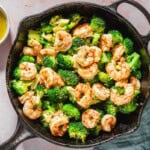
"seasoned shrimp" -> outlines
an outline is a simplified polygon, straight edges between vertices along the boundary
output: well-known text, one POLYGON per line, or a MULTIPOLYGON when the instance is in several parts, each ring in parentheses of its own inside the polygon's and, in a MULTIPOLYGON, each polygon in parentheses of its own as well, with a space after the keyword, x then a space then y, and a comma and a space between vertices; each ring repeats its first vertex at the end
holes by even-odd
POLYGON ((85 79, 89 80, 94 78, 94 77, 98 72, 98 67, 96 63, 94 63, 90 66, 85 68, 81 68, 79 67, 77 71, 80 76, 84 79, 85 79))
POLYGON ((31 39, 30 41, 29 39, 29 45, 31 45, 32 46, 34 51, 34 55, 37 56, 42 48, 42 45, 36 40, 35 39, 31 39))
POLYGON ((103 101, 107 100, 107 99, 110 95, 110 90, 101 84, 99 83, 95 83, 94 85, 93 83, 92 90, 93 96, 103 101))
POLYGON ((29 80, 32 80, 36 78, 37 71, 36 67, 34 63, 26 62, 24 62, 19 65, 20 72, 20 76, 21 80, 27 80, 25 81, 29 80))
POLYGON ((27 101, 32 99, 32 96, 34 96, 34 91, 29 91, 27 92, 21 96, 19 98, 20 103, 23 104, 27 101))
POLYGON ((110 51, 110 49, 112 46, 113 45, 112 40, 112 35, 110 34, 103 34, 100 41, 100 45, 101 49, 105 52, 106 51, 110 51))
POLYGON ((58 52, 55 48, 43 48, 45 49, 41 49, 40 53, 43 57, 43 55, 47 55, 56 56, 58 52))
POLYGON ((114 62, 115 61, 121 60, 120 59, 124 53, 125 49, 123 45, 121 44, 116 45, 112 50, 113 58, 114 62))
POLYGON ((134 95, 134 86, 131 84, 127 83, 126 82, 123 86, 125 90, 125 93, 122 95, 119 94, 116 89, 113 89, 111 90, 110 99, 114 104, 118 106, 123 105, 128 103, 133 99, 134 95))
POLYGON ((115 84, 115 86, 120 87, 124 87, 125 84, 128 83, 128 79, 122 79, 124 80, 117 81, 115 84))
POLYGON ((134 89, 139 90, 141 85, 140 86, 140 82, 136 77, 132 76, 130 78, 130 82, 134 87, 134 89))
POLYGON ((92 37, 93 36, 93 32, 91 28, 89 23, 85 23, 81 25, 80 25, 74 29, 73 34, 73 36, 75 36, 83 38, 92 37))
POLYGON ((77 98, 77 101, 78 105, 84 108, 88 108, 90 105, 92 101, 92 90, 89 83, 83 84, 84 83, 79 83, 75 88, 75 95, 74 93, 76 100, 77 98))
POLYGON ((28 100, 24 103, 23 110, 24 115, 30 119, 34 120, 39 118, 41 115, 42 111, 41 107, 37 106, 36 103, 37 101, 36 96, 32 96, 30 100, 28 100))
POLYGON ((100 59, 100 57, 102 53, 101 49, 95 46, 90 47, 86 46, 82 46, 82 48, 81 46, 76 56, 76 60, 78 64, 82 67, 85 67, 89 66, 94 63, 98 62, 100 59))
POLYGON ((60 75, 59 75, 50 68, 43 68, 45 69, 41 69, 40 72, 40 84, 44 84, 47 89, 48 89, 53 86, 63 86, 64 84, 63 80, 61 79, 60 75))
POLYGON ((120 67, 119 68, 118 70, 116 64, 117 63, 113 60, 109 63, 108 63, 106 67, 106 71, 110 76, 110 77, 116 81, 123 80, 123 79, 127 79, 130 75, 130 68, 128 64, 123 60, 121 59, 119 63, 118 63, 120 67))
POLYGON ((35 56, 34 49, 30 47, 25 46, 23 49, 23 53, 24 55, 35 56))
POLYGON ((102 130, 107 132, 111 132, 111 131, 115 126, 117 121, 115 116, 114 116, 110 114, 105 114, 107 115, 104 115, 101 121, 102 126, 102 130))
POLYGON ((61 111, 56 111, 58 112, 54 113, 54 117, 53 115, 49 125, 51 132, 54 136, 63 136, 67 130, 69 121, 68 117, 61 111))
POLYGON ((55 50, 58 51, 65 52, 66 51, 71 47, 72 43, 72 38, 70 34, 68 32, 64 31, 58 31, 56 34, 54 45, 55 50))
POLYGON ((92 128, 96 127, 98 123, 100 120, 100 113, 93 109, 87 109, 87 110, 83 112, 82 117, 82 121, 83 125, 87 128, 92 128))

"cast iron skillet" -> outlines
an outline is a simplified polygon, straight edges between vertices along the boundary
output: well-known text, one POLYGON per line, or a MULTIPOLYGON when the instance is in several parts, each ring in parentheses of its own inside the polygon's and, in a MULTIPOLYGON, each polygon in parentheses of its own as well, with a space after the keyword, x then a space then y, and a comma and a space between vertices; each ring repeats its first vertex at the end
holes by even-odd
POLYGON ((16 131, 12 137, 2 145, 1 144, 0 149, 5 150, 14 149, 18 144, 27 139, 35 137, 40 137, 50 142, 63 146, 78 148, 84 148, 94 146, 106 142, 126 133, 130 133, 134 131, 139 126, 141 115, 148 98, 149 92, 150 74, 149 73, 149 61, 148 52, 145 50, 150 39, 150 33, 146 36, 141 36, 133 26, 125 19, 117 13, 117 7, 122 3, 128 3, 134 6, 139 9, 143 13, 150 23, 150 16, 148 12, 140 5, 136 2, 132 0, 121 0, 109 6, 100 6, 95 4, 83 2, 68 3, 51 8, 39 14, 32 16, 26 18, 21 21, 16 39, 11 49, 8 59, 7 63, 6 76, 6 80, 8 92, 10 99, 19 117, 19 119, 16 131), (37 26, 42 19, 48 19, 52 16, 58 14, 68 14, 74 12, 78 12, 87 17, 91 17, 94 14, 103 17, 106 22, 107 26, 112 29, 117 29, 122 32, 124 36, 127 36, 134 40, 135 45, 135 49, 141 54, 142 64, 142 74, 143 78, 142 79, 141 94, 138 100, 140 104, 139 109, 134 113, 129 116, 123 115, 118 118, 118 122, 116 128, 110 133, 103 133, 96 137, 89 136, 85 144, 78 143, 74 140, 70 139, 67 137, 61 137, 63 138, 53 136, 36 121, 32 121, 28 119, 23 115, 20 104, 17 98, 17 95, 13 92, 9 86, 10 81, 13 80, 12 73, 17 63, 19 56, 20 51, 21 51, 29 28, 37 26))

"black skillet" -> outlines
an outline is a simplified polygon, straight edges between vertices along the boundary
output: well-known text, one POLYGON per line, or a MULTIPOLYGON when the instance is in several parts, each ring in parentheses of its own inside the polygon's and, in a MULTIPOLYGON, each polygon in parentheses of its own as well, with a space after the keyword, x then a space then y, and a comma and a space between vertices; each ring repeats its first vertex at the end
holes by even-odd
POLYGON ((6 76, 6 81, 8 93, 12 104, 17 113, 19 118, 17 127, 15 132, 11 138, 0 146, 0 150, 6 150, 15 149, 18 144, 28 139, 36 137, 40 137, 52 143, 67 147, 82 148, 91 147, 106 142, 126 133, 130 133, 134 131, 139 125, 142 112, 148 99, 149 91, 150 76, 149 71, 149 62, 148 51, 146 51, 148 43, 150 39, 150 31, 147 36, 143 36, 139 34, 135 28, 125 19, 117 13, 118 6, 122 3, 128 3, 134 6, 140 10, 144 14, 150 24, 150 14, 140 5, 136 2, 132 0, 121 0, 109 6, 102 6, 90 3, 84 2, 78 2, 63 4, 49 9, 39 14, 32 16, 26 18, 21 21, 16 39, 11 49, 8 59, 7 63, 6 76), (85 144, 80 143, 68 138, 67 136, 62 138, 53 136, 44 128, 36 121, 32 121, 28 119, 23 115, 20 104, 17 98, 17 95, 13 92, 9 86, 10 81, 13 80, 12 73, 17 63, 19 57, 19 53, 21 52, 27 34, 27 30, 32 27, 38 26, 39 22, 44 19, 48 19, 52 16, 58 14, 69 14, 75 12, 80 12, 83 16, 90 17, 94 14, 103 17, 107 24, 108 28, 117 29, 122 32, 124 36, 127 36, 134 40, 135 45, 135 49, 141 54, 142 64, 142 74, 143 78, 142 79, 141 94, 138 100, 140 105, 137 111, 129 116, 123 115, 118 118, 118 123, 115 129, 110 133, 103 133, 97 137, 88 137, 85 144))

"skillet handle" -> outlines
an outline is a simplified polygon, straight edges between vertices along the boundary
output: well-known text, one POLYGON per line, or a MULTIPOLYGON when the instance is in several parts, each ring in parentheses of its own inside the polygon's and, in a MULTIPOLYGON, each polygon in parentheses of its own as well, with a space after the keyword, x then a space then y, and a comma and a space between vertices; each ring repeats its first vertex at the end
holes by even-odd
POLYGON ((32 133, 25 129, 25 128, 22 123, 20 119, 18 119, 17 125, 16 129, 14 133, 10 138, 11 139, 9 139, 1 145, 0 146, 0 150, 15 150, 19 144, 28 139, 36 137, 32 134, 32 133))
MULTIPOLYGON (((120 0, 108 6, 112 9, 112 10, 117 11, 118 6, 123 3, 127 3, 132 5, 137 8, 140 12, 142 12, 148 21, 150 25, 150 15, 148 11, 141 5, 137 2, 133 0, 120 0)), ((141 35, 143 43, 145 48, 147 48, 148 44, 148 43, 150 40, 150 30, 149 33, 145 36, 141 35)))

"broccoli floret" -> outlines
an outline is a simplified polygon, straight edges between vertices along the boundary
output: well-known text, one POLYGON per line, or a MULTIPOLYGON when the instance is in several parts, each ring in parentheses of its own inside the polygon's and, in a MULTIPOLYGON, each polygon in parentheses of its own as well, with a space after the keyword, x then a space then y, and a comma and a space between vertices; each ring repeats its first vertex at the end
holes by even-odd
POLYGON ((71 138, 73 138, 77 140, 81 140, 83 144, 84 142, 85 144, 86 137, 87 137, 89 133, 87 129, 85 128, 81 122, 71 122, 69 125, 68 131, 70 139, 71 138))
POLYGON ((14 80, 11 82, 11 86, 18 95, 22 95, 28 91, 28 89, 32 84, 32 82, 23 81, 19 80, 14 80))
POLYGON ((35 58, 31 56, 28 56, 24 55, 24 57, 23 55, 19 61, 19 65, 20 64, 24 62, 28 62, 35 63, 35 58))
POLYGON ((80 110, 79 112, 78 108, 71 104, 66 104, 62 107, 62 111, 70 118, 75 118, 73 119, 78 120, 80 117, 80 110))
POLYGON ((92 45, 98 46, 97 45, 99 44, 100 34, 98 33, 94 33, 92 41, 92 45))
POLYGON ((29 44, 29 40, 34 39, 39 42, 40 42, 40 32, 37 30, 28 30, 28 40, 27 45, 30 46, 32 45, 29 44))
MULTIPOLYGON (((103 118, 104 115, 104 111, 100 109, 96 109, 96 111, 100 113, 100 118, 103 118)), ((100 120, 101 122, 101 119, 100 120)))
POLYGON ((126 59, 126 60, 130 67, 131 71, 134 71, 140 68, 141 66, 140 55, 137 53, 136 52, 132 53, 132 54, 127 56, 126 59))
POLYGON ((52 116, 55 111, 55 107, 51 106, 49 106, 48 109, 43 111, 40 119, 42 123, 43 127, 48 128, 49 126, 49 124, 51 120, 52 116))
POLYGON ((140 70, 134 70, 130 73, 138 79, 141 79, 142 78, 142 74, 140 70))
POLYGON ((53 26, 47 23, 41 23, 41 32, 47 33, 51 33, 53 30, 53 26))
POLYGON ((44 56, 42 60, 43 64, 45 67, 49 67, 55 69, 57 68, 57 61, 55 57, 53 56, 44 56))
POLYGON ((99 80, 103 83, 104 83, 105 86, 110 87, 114 84, 114 80, 112 79, 111 78, 107 73, 103 72, 99 72, 98 74, 99 80))
POLYGON ((112 54, 109 52, 103 52, 101 58, 101 63, 109 63, 112 59, 112 54))
POLYGON ((72 71, 68 70, 64 70, 60 69, 58 71, 59 74, 67 85, 75 86, 79 81, 79 78, 77 74, 72 71))
POLYGON ((120 113, 127 114, 134 112, 137 108, 138 106, 138 104, 132 100, 130 103, 120 106, 117 107, 117 108, 120 113))
POLYGON ((117 91, 120 95, 124 94, 125 90, 125 89, 115 86, 111 87, 116 90, 117 90, 117 91))
POLYGON ((99 33, 103 32, 106 26, 106 25, 105 21, 101 18, 99 17, 95 17, 95 16, 91 19, 90 26, 94 32, 99 33))
POLYGON ((90 129, 90 133, 95 136, 98 136, 101 130, 102 130, 102 126, 100 124, 98 125, 94 128, 90 129))
POLYGON ((72 29, 73 28, 78 24, 81 19, 81 18, 80 14, 76 13, 75 14, 71 14, 70 17, 70 21, 68 25, 68 29, 72 29))
POLYGON ((76 103, 77 100, 76 99, 74 96, 74 88, 70 86, 66 86, 66 88, 68 92, 69 101, 73 103, 73 104, 76 103))
POLYGON ((83 39, 79 37, 74 37, 72 41, 72 46, 68 51, 69 54, 72 55, 77 53, 78 51, 78 49, 79 47, 84 45, 85 43, 83 39))
POLYGON ((57 25, 55 24, 59 21, 58 20, 62 19, 62 16, 61 15, 58 15, 51 17, 49 24, 55 26, 53 25, 57 25))
POLYGON ((85 45, 90 46, 92 46, 92 39, 93 41, 92 37, 88 37, 84 39, 84 41, 85 45))
POLYGON ((112 114, 110 115, 116 116, 117 112, 117 108, 111 101, 107 101, 106 106, 106 110, 107 114, 112 114))
POLYGON ((47 99, 45 100, 44 98, 42 101, 42 108, 43 110, 47 110, 50 106, 51 104, 49 100, 47 99))
POLYGON ((16 67, 13 72, 13 75, 15 79, 20 79, 20 76, 21 72, 19 68, 20 67, 16 67))
POLYGON ((50 101, 53 102, 64 102, 68 97, 68 92, 66 88, 65 87, 59 88, 60 87, 56 87, 54 88, 53 88, 47 91, 48 96, 50 101))
POLYGON ((72 69, 73 67, 73 62, 74 64, 73 58, 69 55, 64 55, 60 53, 59 53, 56 58, 57 58, 57 61, 60 68, 67 69, 72 69))
POLYGON ((134 90, 134 98, 135 98, 140 94, 140 90, 134 90))
POLYGON ((111 30, 107 32, 109 33, 107 34, 111 34, 112 36, 113 45, 115 45, 115 44, 123 42, 123 37, 121 33, 119 31, 115 30, 111 30))
POLYGON ((38 85, 35 89, 37 96, 41 97, 40 98, 44 96, 44 95, 47 91, 42 85, 38 85))
POLYGON ((133 41, 129 38, 125 38, 123 42, 123 44, 125 48, 125 53, 127 54, 131 54, 133 51, 133 41))
POLYGON ((48 43, 52 45, 54 42, 55 38, 53 34, 48 34, 42 33, 40 43, 41 41, 41 44, 47 45, 48 43), (46 40, 46 41, 45 42, 45 40, 46 40), (47 41, 48 41, 48 42, 47 43, 47 41))

